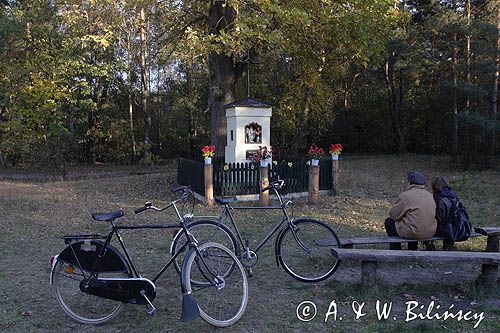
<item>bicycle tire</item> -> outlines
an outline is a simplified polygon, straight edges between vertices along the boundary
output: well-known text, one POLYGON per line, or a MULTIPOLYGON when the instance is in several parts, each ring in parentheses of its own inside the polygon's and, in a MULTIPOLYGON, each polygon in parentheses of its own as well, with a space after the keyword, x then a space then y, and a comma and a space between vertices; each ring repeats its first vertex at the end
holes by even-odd
MULTIPOLYGON (((126 306, 126 303, 102 298, 84 293, 79 288, 80 281, 84 278, 82 273, 78 267, 68 264, 61 260, 57 260, 52 271, 53 291, 58 303, 67 315, 77 322, 85 324, 100 325, 110 321, 120 314, 126 306)), ((131 277, 130 272, 126 273, 100 273, 99 277, 131 277)))
MULTIPOLYGON (((224 245, 235 253, 239 258, 240 252, 240 248, 237 240, 233 232, 224 224, 217 221, 207 220, 198 220, 190 223, 187 227, 197 240, 199 244, 210 241, 211 242, 215 242, 224 245), (212 231, 206 231, 212 229, 212 231)), ((182 229, 177 232, 171 244, 170 253, 172 257, 177 252, 178 248, 186 243, 186 236, 182 229)), ((173 262, 175 270, 180 274, 181 272, 182 262, 185 256, 179 255, 173 262)), ((184 250, 186 254, 189 249, 187 246, 184 250)))
POLYGON ((248 282, 245 270, 236 255, 228 248, 220 244, 212 242, 206 242, 198 247, 199 253, 201 254, 203 262, 200 261, 199 255, 196 251, 192 251, 186 259, 186 271, 183 275, 187 292, 192 294, 198 304, 201 318, 213 326, 222 327, 227 327, 232 325, 238 321, 245 312, 248 300, 248 282), (207 281, 201 287, 197 284, 192 283, 193 280, 202 280, 203 278, 207 281), (211 272, 215 273, 220 283, 214 283, 213 276, 206 267, 208 266, 211 272), (222 277, 227 271, 227 266, 235 267, 233 268, 230 275, 222 277))
POLYGON ((308 254, 295 238, 293 234, 290 226, 284 229, 277 241, 276 254, 283 269, 290 275, 299 281, 312 283, 319 282, 328 278, 336 271, 340 263, 331 253, 331 248, 340 247, 340 241, 333 229, 323 222, 311 219, 305 218, 292 222, 295 226, 294 230, 297 237, 311 252, 308 254))

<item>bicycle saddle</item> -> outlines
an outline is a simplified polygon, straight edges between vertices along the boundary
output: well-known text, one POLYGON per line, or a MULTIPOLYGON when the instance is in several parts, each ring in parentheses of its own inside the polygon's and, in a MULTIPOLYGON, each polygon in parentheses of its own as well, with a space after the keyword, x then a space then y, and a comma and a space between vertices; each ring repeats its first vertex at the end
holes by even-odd
POLYGON ((220 204, 224 204, 223 205, 232 203, 233 202, 237 201, 237 198, 235 197, 215 197, 215 201, 220 204))
POLYGON ((107 213, 92 213, 92 216, 94 220, 99 221, 107 221, 112 220, 116 218, 122 217, 124 214, 122 210, 121 209, 119 210, 107 213))

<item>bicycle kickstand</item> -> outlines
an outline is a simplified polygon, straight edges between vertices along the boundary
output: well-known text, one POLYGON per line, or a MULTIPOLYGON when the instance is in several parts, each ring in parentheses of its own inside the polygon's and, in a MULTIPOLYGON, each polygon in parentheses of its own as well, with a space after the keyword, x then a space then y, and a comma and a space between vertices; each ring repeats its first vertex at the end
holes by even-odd
POLYGON ((147 312, 149 315, 153 315, 155 313, 156 309, 152 303, 151 302, 146 295, 145 291, 143 290, 141 290, 140 293, 144 298, 148 304, 146 304, 147 312))

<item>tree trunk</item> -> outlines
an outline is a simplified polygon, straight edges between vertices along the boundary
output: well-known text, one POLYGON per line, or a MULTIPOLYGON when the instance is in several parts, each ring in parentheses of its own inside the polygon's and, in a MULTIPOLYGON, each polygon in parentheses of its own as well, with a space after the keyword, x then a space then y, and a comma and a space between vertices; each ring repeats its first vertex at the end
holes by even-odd
POLYGON ((498 30, 496 62, 496 68, 493 83, 492 95, 491 102, 492 124, 490 131, 489 146, 488 167, 493 167, 494 157, 495 152, 496 134, 496 125, 498 109, 498 88, 500 81, 500 7, 497 11, 497 26, 498 30))
POLYGON ((6 168, 6 161, 5 163, 4 159, 1 149, 0 152, 0 168, 6 168))
MULTIPOLYGON (((188 113, 188 130, 189 150, 191 158, 195 158, 195 144, 194 139, 195 135, 194 112, 193 107, 189 107, 187 111, 188 113)), ((186 64, 186 85, 187 87, 186 92, 188 96, 194 100, 197 100, 197 96, 193 96, 195 93, 195 88, 192 82, 192 75, 191 71, 193 70, 193 66, 190 66, 190 69, 186 64)))
MULTIPOLYGON (((395 82, 395 71, 394 69, 396 61, 396 56, 393 52, 386 63, 385 68, 385 76, 388 98, 388 103, 389 109, 391 116, 395 138, 395 143, 397 151, 400 155, 406 151, 405 132, 404 121, 404 114, 402 104, 402 98, 400 95, 400 101, 399 106, 397 101, 398 99, 398 95, 396 91, 395 82)), ((400 86, 400 93, 402 93, 402 89, 400 86)))
MULTIPOLYGON (((209 98, 208 102, 211 115, 211 144, 216 146, 216 151, 219 155, 223 155, 226 142, 227 129, 226 128, 225 105, 235 100, 235 87, 237 76, 233 58, 223 53, 218 53, 212 50, 209 54, 209 98)), ((231 30, 235 19, 235 12, 233 8, 224 1, 214 1, 211 5, 208 18, 209 33, 217 35, 222 31, 231 30)))
MULTIPOLYGON (((466 6, 467 24, 467 30, 468 30, 466 38, 467 43, 466 46, 466 77, 467 83, 470 90, 471 82, 471 71, 470 67, 471 63, 471 42, 472 38, 471 34, 471 0, 467 0, 466 6)), ((464 148, 462 151, 462 164, 465 169, 469 169, 471 161, 470 125, 467 120, 463 125, 464 130, 463 135, 464 144, 464 148)), ((470 99, 469 92, 467 92, 466 105, 466 111, 469 115, 470 111, 470 107, 471 103, 470 99)))
POLYGON ((142 107, 144 114, 145 119, 144 132, 144 148, 143 155, 144 161, 148 156, 150 145, 150 140, 151 124, 152 122, 149 107, 149 84, 148 71, 146 59, 147 55, 147 43, 146 16, 144 6, 140 11, 140 42, 141 74, 141 89, 142 107))
MULTIPOLYGON (((96 118, 99 102, 98 92, 99 88, 99 78, 91 76, 88 80, 92 83, 92 89, 90 97, 96 106, 95 109, 92 106, 88 108, 87 117, 88 132, 87 137, 86 151, 85 152, 86 162, 90 164, 95 164, 95 142, 96 118)), ((90 61, 93 66, 97 65, 96 64, 96 55, 92 53, 90 61)))
MULTIPOLYGON (((458 160, 458 153, 459 155, 458 146, 458 104, 457 100, 458 88, 458 46, 457 48, 458 38, 457 33, 454 33, 453 36, 452 59, 452 78, 453 82, 452 103, 452 138, 451 143, 452 145, 451 150, 452 160, 457 163, 458 160)), ((454 0, 453 3, 453 10, 456 11, 456 5, 454 0)))
POLYGON ((127 41, 127 49, 128 55, 127 59, 128 63, 128 92, 129 114, 129 122, 130 132, 132 147, 133 158, 135 159, 136 153, 136 143, 134 131, 133 110, 133 92, 132 69, 132 57, 131 55, 132 51, 131 42, 132 36, 132 32, 133 31, 129 30, 127 41))

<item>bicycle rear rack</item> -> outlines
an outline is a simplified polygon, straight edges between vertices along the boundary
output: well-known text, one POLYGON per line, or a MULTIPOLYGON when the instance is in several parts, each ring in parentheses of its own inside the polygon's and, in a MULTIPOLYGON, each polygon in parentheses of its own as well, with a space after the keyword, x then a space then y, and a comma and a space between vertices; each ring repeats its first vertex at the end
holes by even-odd
POLYGON ((64 239, 65 243, 66 244, 70 244, 72 241, 77 240, 96 240, 101 239, 99 240, 104 240, 108 237, 97 234, 86 234, 84 235, 66 235, 61 238, 64 239))

